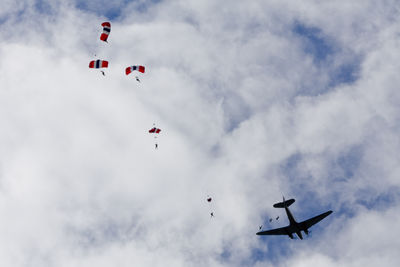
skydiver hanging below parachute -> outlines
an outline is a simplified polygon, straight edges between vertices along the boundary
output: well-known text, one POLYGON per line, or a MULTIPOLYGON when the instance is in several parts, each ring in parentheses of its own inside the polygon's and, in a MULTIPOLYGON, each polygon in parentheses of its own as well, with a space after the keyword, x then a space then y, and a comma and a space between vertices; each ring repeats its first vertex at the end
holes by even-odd
MULTIPOLYGON (((154 139, 157 139, 157 135, 161 132, 161 129, 155 127, 155 124, 153 124, 153 129, 152 127, 149 131, 150 134, 154 134, 154 139)), ((155 143, 155 149, 158 149, 158 144, 156 140, 155 143)))
MULTIPOLYGON (((94 61, 90 61, 89 66, 89 68, 97 69, 102 68, 108 68, 108 61, 102 60, 92 60, 94 61)), ((104 71, 100 70, 103 75, 104 77, 105 75, 104 71)))
MULTIPOLYGON (((134 71, 139 71, 137 72, 145 73, 145 67, 141 65, 133 65, 135 66, 130 66, 125 69, 126 76, 127 75, 128 75, 134 71)), ((140 80, 138 76, 135 76, 136 81, 140 82, 140 80)))

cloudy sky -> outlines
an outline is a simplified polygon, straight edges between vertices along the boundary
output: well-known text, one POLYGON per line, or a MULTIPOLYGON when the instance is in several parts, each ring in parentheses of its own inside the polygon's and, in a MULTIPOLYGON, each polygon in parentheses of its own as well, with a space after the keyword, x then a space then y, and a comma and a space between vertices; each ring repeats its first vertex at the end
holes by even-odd
POLYGON ((178 0, 97 0, 0 0, 0 266, 75 266, 79 267, 98 266, 257 266, 400 266, 400 164, 400 71, 400 2, 396 0, 323 1, 261 0, 248 1, 178 0), (255 236, 260 224, 265 229, 286 226, 288 222, 283 210, 271 207, 283 197, 297 199, 291 208, 298 222, 331 209, 334 213, 311 229, 312 233, 303 240, 291 240, 285 236, 255 236), (141 83, 136 82, 133 75, 125 76, 124 68, 131 65, 145 65, 146 73, 140 75, 141 83), (104 59, 110 62, 105 77, 98 70, 88 69, 89 60, 104 59), (99 40, 103 21, 110 21, 112 26, 108 44, 99 40), (156 140, 147 132, 154 124, 163 130, 156 140), (206 197, 211 195, 214 201, 207 203, 206 197), (270 223, 269 217, 279 218, 270 223))

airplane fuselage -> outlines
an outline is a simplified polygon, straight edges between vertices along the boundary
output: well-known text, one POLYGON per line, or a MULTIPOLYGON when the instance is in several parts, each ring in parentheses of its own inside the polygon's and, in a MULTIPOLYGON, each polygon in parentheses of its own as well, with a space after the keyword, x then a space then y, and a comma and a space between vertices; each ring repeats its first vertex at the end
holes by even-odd
MULTIPOLYGON (((289 228, 293 230, 292 232, 295 232, 300 239, 303 239, 301 231, 302 231, 301 227, 300 226, 297 222, 289 209, 289 207, 285 205, 285 210, 290 223, 289 228)), ((291 239, 293 239, 293 235, 288 233, 288 234, 291 239)), ((308 231, 305 233, 308 234, 308 231)))

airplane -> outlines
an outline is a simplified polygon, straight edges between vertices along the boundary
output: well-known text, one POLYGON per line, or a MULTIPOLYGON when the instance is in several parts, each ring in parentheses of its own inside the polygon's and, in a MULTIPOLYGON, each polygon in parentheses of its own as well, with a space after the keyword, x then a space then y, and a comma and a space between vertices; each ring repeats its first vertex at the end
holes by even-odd
POLYGON ((295 202, 295 199, 291 199, 287 200, 283 197, 283 202, 280 202, 273 205, 274 208, 285 208, 290 224, 286 227, 278 228, 270 230, 257 232, 256 235, 288 235, 292 239, 294 238, 293 234, 296 233, 299 238, 303 239, 301 231, 304 231, 307 236, 309 233, 308 229, 312 226, 320 221, 332 213, 332 211, 330 210, 326 212, 304 221, 298 223, 294 218, 288 207, 295 202))

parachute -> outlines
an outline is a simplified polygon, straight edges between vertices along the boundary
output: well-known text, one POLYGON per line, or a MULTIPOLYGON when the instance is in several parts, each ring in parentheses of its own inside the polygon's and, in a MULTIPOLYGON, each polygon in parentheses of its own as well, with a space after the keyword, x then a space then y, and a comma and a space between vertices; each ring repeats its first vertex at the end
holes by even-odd
POLYGON ((137 65, 133 66, 127 67, 125 71, 126 75, 128 75, 132 72, 136 70, 142 73, 145 73, 145 67, 140 65, 137 65))
POLYGON ((110 22, 104 22, 100 25, 103 26, 103 32, 100 37, 100 40, 106 42, 107 42, 107 40, 111 30, 111 26, 110 22))
POLYGON ((108 61, 102 60, 92 60, 94 61, 90 61, 89 66, 89 68, 97 68, 95 69, 102 68, 108 68, 108 61))
POLYGON ((161 131, 161 129, 154 127, 148 131, 150 132, 148 133, 152 133, 159 134, 161 131))

